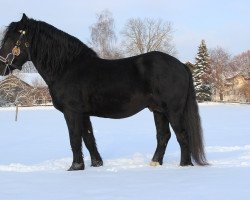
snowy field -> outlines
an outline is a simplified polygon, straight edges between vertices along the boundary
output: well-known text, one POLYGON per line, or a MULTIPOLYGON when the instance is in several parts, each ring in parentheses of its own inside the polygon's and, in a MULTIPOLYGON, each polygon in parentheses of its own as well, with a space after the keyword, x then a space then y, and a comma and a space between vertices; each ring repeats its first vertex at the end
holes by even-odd
POLYGON ((90 168, 90 159, 86 148, 83 149, 85 156, 85 171, 70 172, 66 171, 70 166, 72 157, 69 142, 67 129, 62 114, 51 107, 41 108, 20 108, 18 123, 14 121, 16 111, 12 108, 0 108, 0 200, 103 200, 156 200, 161 199, 176 200, 201 200, 225 200, 250 200, 250 105, 228 104, 201 104, 200 108, 205 138, 207 156, 211 165, 206 167, 179 167, 180 154, 174 133, 170 140, 165 157, 163 166, 155 167, 150 167, 149 163, 156 147, 155 130, 152 113, 146 110, 130 118, 119 120, 92 118, 93 125, 98 147, 104 161, 104 166, 99 168, 90 168))

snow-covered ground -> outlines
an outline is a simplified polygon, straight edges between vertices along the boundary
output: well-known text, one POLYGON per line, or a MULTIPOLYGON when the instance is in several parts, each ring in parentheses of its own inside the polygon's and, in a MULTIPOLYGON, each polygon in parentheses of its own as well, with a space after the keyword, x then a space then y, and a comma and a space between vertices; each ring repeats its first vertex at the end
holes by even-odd
POLYGON ((129 200, 186 199, 195 200, 206 199, 210 200, 235 199, 245 200, 250 199, 250 105, 228 104, 201 104, 200 108, 205 137, 207 157, 211 165, 206 167, 179 167, 180 152, 179 147, 173 134, 168 146, 163 166, 155 167, 150 167, 149 163, 156 147, 155 130, 152 113, 145 110, 130 118, 119 120, 92 118, 96 138, 99 149, 104 161, 104 166, 99 168, 91 168, 89 154, 84 146, 86 171, 67 172, 72 159, 67 130, 62 114, 51 107, 41 108, 20 108, 18 123, 14 121, 16 111, 12 108, 0 108, 0 200, 59 200, 129 200))

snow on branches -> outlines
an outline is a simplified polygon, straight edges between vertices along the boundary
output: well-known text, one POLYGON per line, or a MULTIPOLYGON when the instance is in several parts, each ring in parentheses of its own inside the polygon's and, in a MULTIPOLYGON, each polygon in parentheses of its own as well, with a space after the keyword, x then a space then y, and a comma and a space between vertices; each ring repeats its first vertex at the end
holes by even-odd
POLYGON ((198 51, 196 59, 195 67, 193 75, 194 82, 194 86, 196 91, 196 96, 198 101, 211 101, 212 90, 211 81, 211 74, 210 59, 207 48, 205 42, 205 40, 202 40, 200 46, 198 47, 198 51))

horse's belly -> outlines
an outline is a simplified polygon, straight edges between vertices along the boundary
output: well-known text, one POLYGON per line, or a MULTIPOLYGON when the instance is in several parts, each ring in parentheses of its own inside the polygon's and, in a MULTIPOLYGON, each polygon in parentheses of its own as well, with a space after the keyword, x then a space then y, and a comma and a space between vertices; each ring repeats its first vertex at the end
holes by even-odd
POLYGON ((117 119, 126 118, 134 115, 144 109, 146 107, 140 107, 142 108, 132 109, 134 110, 119 111, 103 112, 96 112, 92 114, 94 116, 106 118, 110 118, 117 119))
POLYGON ((95 116, 109 118, 114 118, 116 119, 129 117, 137 113, 147 107, 147 102, 145 98, 134 97, 130 99, 119 99, 121 98, 106 99, 102 101, 98 102, 94 105, 94 111, 93 115, 95 116))

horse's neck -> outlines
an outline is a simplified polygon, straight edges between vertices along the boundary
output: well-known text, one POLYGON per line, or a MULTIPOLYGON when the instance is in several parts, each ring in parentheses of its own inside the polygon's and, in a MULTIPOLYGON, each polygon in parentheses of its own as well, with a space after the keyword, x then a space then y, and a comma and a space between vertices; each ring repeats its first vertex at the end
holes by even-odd
POLYGON ((35 38, 35 40, 39 42, 37 43, 32 44, 32 45, 30 49, 31 51, 31 59, 40 75, 41 75, 47 84, 50 85, 57 81, 60 76, 64 73, 69 64, 71 64, 76 58, 77 60, 79 56, 84 59, 84 58, 89 60, 92 57, 98 58, 97 54, 82 43, 77 43, 76 39, 72 38, 69 37, 68 40, 72 39, 72 45, 76 49, 71 49, 66 46, 65 46, 65 50, 62 42, 62 46, 59 47, 64 49, 64 54, 66 56, 62 56, 59 52, 58 54, 58 48, 55 52, 54 50, 50 44, 57 43, 50 37, 48 37, 50 41, 46 40, 46 43, 41 43, 42 39, 44 39, 41 35, 37 35, 35 36, 40 38, 35 38), (44 54, 44 50, 51 54, 44 54))
POLYGON ((56 81, 57 77, 59 76, 59 72, 55 72, 55 70, 51 69, 54 67, 52 66, 47 66, 46 62, 41 62, 47 58, 43 58, 39 57, 38 59, 39 53, 40 52, 36 52, 36 50, 33 52, 31 52, 31 59, 34 65, 38 72, 42 77, 48 86, 49 86, 56 81))
POLYGON ((46 70, 44 70, 48 67, 46 65, 46 68, 43 67, 41 63, 37 62, 37 60, 36 59, 32 59, 32 61, 34 65, 38 72, 44 80, 48 86, 52 85, 56 80, 56 77, 53 73, 46 70))

